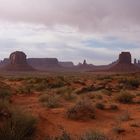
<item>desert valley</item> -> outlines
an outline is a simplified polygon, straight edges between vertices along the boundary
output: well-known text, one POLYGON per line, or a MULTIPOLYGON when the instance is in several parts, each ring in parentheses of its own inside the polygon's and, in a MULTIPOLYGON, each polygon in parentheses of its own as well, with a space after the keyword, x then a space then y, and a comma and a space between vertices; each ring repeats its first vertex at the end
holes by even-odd
POLYGON ((0 0, 0 140, 140 140, 140 0, 0 0))
POLYGON ((26 140, 30 139, 37 140, 139 140, 140 134, 139 135, 140 125, 140 71, 139 62, 132 63, 131 53, 125 52, 120 53, 118 60, 108 65, 102 66, 97 66, 85 63, 86 61, 82 64, 75 66, 69 62, 60 62, 56 59, 52 58, 31 58, 27 59, 25 53, 17 51, 12 53, 8 59, 1 60, 0 81, 0 140, 26 140))

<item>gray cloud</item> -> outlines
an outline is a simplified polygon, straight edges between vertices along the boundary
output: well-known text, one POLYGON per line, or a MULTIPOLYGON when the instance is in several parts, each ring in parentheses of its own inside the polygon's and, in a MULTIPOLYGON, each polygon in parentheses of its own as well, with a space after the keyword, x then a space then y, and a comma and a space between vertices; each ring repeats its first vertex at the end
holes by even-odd
POLYGON ((102 64, 112 62, 110 61, 115 60, 119 52, 123 50, 132 51, 133 55, 139 57, 139 49, 140 42, 139 38, 140 34, 140 0, 68 0, 4 0, 0 0, 0 48, 3 53, 0 57, 4 57, 8 56, 11 51, 18 50, 22 50, 26 52, 30 57, 57 57, 61 60, 72 60, 77 63, 82 60, 87 58, 89 62, 98 63, 102 64), (88 41, 91 40, 97 40, 97 42, 89 46, 83 43, 83 41, 88 41), (104 39, 110 37, 112 38, 108 41, 104 39), (117 40, 113 40, 112 37, 116 38, 117 40), (100 42, 101 44, 97 43, 100 42))
POLYGON ((47 25, 64 24, 76 27, 82 30, 89 31, 109 31, 113 29, 114 30, 127 31, 132 30, 134 25, 139 27, 140 21, 140 1, 138 0, 69 0, 71 1, 63 0, 11 0, 13 1, 5 0, 0 0, 0 18, 3 19, 17 21, 29 22, 42 23, 47 25))

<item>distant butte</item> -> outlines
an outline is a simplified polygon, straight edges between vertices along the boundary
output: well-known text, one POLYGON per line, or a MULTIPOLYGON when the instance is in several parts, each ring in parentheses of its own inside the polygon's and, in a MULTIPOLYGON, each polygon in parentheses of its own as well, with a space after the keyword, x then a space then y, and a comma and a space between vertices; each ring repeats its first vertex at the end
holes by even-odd
POLYGON ((135 71, 133 72, 138 71, 140 70, 138 67, 133 64, 132 63, 131 53, 129 52, 121 52, 121 55, 120 53, 119 58, 116 64, 112 66, 109 70, 109 71, 120 72, 130 72, 135 71))
POLYGON ((5 58, 4 60, 0 61, 0 69, 6 71, 32 71, 36 70, 41 71, 96 71, 114 72, 135 72, 140 71, 140 60, 138 60, 138 64, 136 58, 133 65, 132 60, 131 53, 129 52, 121 52, 119 55, 119 56, 118 60, 108 65, 101 65, 97 66, 92 64, 88 64, 85 59, 83 62, 84 63, 79 63, 78 65, 74 65, 73 62, 61 62, 56 58, 26 58, 26 54, 24 52, 18 51, 12 52, 9 58, 5 58))
POLYGON ((20 51, 16 51, 16 52, 11 53, 9 58, 9 62, 4 68, 4 70, 13 71, 32 71, 35 69, 33 68, 27 63, 26 54, 25 53, 20 51))

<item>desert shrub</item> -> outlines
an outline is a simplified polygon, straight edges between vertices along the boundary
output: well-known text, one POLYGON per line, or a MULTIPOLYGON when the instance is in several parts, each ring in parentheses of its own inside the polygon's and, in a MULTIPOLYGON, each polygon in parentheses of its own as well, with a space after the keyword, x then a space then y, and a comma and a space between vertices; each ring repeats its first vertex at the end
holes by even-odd
POLYGON ((119 109, 117 105, 113 104, 111 104, 110 107, 111 110, 118 110, 119 109))
POLYGON ((104 99, 103 98, 103 96, 99 94, 96 94, 96 98, 100 100, 104 99))
POLYGON ((122 86, 126 88, 133 89, 138 88, 140 84, 140 81, 138 79, 130 78, 127 78, 119 80, 119 83, 124 85, 122 86))
POLYGON ((64 99, 70 101, 75 99, 76 97, 72 92, 68 92, 64 94, 64 99))
POLYGON ((72 140, 71 136, 70 135, 70 134, 65 131, 64 132, 63 130, 62 135, 59 136, 54 138, 54 140, 72 140))
POLYGON ((64 87, 60 88, 56 90, 56 94, 57 94, 63 97, 64 99, 69 101, 70 100, 74 100, 76 97, 73 92, 73 88, 67 87, 64 87))
POLYGON ((17 89, 17 93, 22 94, 31 94, 32 92, 32 87, 29 85, 23 85, 25 86, 21 86, 17 89))
POLYGON ((12 111, 11 116, 4 122, 2 126, 0 126, 0 139, 3 140, 31 140, 33 139, 33 135, 36 127, 36 119, 32 116, 19 111, 12 111))
POLYGON ((95 118, 95 110, 92 104, 89 100, 87 100, 83 99, 78 102, 73 106, 67 110, 67 116, 68 118, 77 120, 80 119, 91 119, 95 118))
POLYGON ((5 100, 0 100, 0 120, 4 118, 6 118, 10 116, 11 112, 11 104, 10 106, 9 101, 5 100))
POLYGON ((81 136, 80 140, 109 140, 109 138, 104 134, 98 131, 90 131, 92 132, 87 132, 81 136))
POLYGON ((34 85, 34 89, 38 91, 42 91, 47 89, 48 88, 58 88, 63 87, 67 84, 66 83, 63 78, 64 77, 59 76, 61 77, 56 77, 52 78, 54 77, 40 78, 35 78, 30 81, 27 81, 30 83, 34 85))
POLYGON ((111 96, 112 95, 111 91, 104 89, 102 90, 101 91, 101 92, 108 96, 111 96))
POLYGON ((109 75, 105 75, 107 76, 99 76, 95 79, 98 80, 112 80, 112 77, 109 75))
POLYGON ((131 115, 130 115, 129 111, 125 111, 125 112, 118 116, 118 119, 121 121, 129 121, 131 119, 131 115))
POLYGON ((134 122, 129 125, 132 127, 140 127, 140 124, 136 122, 134 122))
POLYGON ((73 89, 68 87, 64 87, 64 88, 59 89, 56 93, 60 95, 66 100, 70 101, 75 99, 76 97, 76 95, 74 95, 73 90, 73 89))
POLYGON ((12 77, 7 79, 10 81, 15 81, 19 82, 24 80, 24 78, 22 77, 12 77))
POLYGON ((94 92, 92 93, 87 93, 86 96, 87 97, 90 99, 93 99, 91 100, 95 99, 95 95, 94 92))
POLYGON ((48 86, 44 83, 41 83, 34 85, 34 89, 37 91, 44 91, 47 87, 48 86))
POLYGON ((48 79, 46 78, 33 77, 35 78, 30 78, 25 81, 24 80, 24 85, 26 85, 32 87, 33 90, 38 91, 42 91, 46 89, 47 87, 48 79))
POLYGON ((105 105, 103 103, 99 102, 95 104, 96 108, 101 109, 99 110, 104 110, 105 109, 105 105))
POLYGON ((75 90, 75 93, 78 94, 86 93, 94 90, 94 86, 92 85, 88 86, 85 86, 79 89, 75 90))
POLYGON ((138 88, 140 84, 140 81, 136 79, 132 79, 128 81, 128 82, 130 86, 130 87, 134 88, 138 88))
POLYGON ((81 80, 77 80, 73 81, 75 84, 79 84, 85 86, 86 85, 85 81, 81 80))
POLYGON ((116 124, 113 128, 113 130, 112 128, 113 132, 117 133, 115 134, 120 134, 124 132, 125 132, 125 130, 120 124, 116 124))
POLYGON ((60 106, 59 99, 61 98, 57 95, 52 95, 54 94, 51 95, 45 94, 41 96, 40 95, 39 101, 42 102, 43 105, 48 107, 51 108, 56 108, 60 106))
POLYGON ((87 132, 80 136, 73 137, 68 133, 65 131, 64 132, 63 130, 62 135, 56 137, 52 137, 48 136, 44 139, 47 140, 75 140, 73 139, 80 140, 112 140, 110 139, 103 133, 99 131, 93 131, 87 132))
POLYGON ((0 99, 3 100, 9 100, 9 99, 11 95, 11 93, 9 89, 5 89, 1 88, 0 91, 0 99))
POLYGON ((116 100, 120 102, 121 103, 127 104, 128 103, 132 103, 133 101, 134 95, 131 94, 125 91, 120 92, 116 97, 116 100))
POLYGON ((27 81, 27 83, 32 84, 38 84, 43 82, 46 83, 49 81, 49 77, 31 77, 33 78, 29 78, 27 81))
POLYGON ((56 78, 49 82, 48 83, 48 88, 58 88, 66 86, 66 82, 62 79, 58 77, 56 77, 56 78))
POLYGON ((46 136, 45 140, 73 140, 71 136, 67 131, 63 130, 62 134, 58 136, 54 137, 48 136, 46 136))
POLYGON ((118 133, 116 134, 120 134, 126 131, 125 130, 125 129, 121 127, 117 126, 113 128, 113 132, 118 133))

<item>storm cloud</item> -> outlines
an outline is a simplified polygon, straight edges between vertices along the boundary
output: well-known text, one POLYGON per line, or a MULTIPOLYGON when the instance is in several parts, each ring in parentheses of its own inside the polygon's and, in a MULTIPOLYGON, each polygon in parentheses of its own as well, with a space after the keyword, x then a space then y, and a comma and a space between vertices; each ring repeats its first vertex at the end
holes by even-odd
MULTIPOLYGON (((139 50, 140 40, 139 41, 140 31, 140 0, 69 0, 71 1, 63 0, 0 0, 0 22, 1 20, 0 29, 1 30, 0 37, 0 46, 4 44, 4 41, 8 42, 12 40, 13 48, 16 49, 24 47, 23 51, 24 50, 28 52, 29 47, 26 48, 25 46, 31 46, 33 53, 36 49, 36 55, 41 45, 47 51, 52 51, 51 55, 54 57, 55 55, 59 57, 63 55, 62 59, 66 59, 65 53, 69 51, 75 56, 79 55, 79 59, 76 57, 76 62, 86 57, 90 61, 95 60, 95 63, 98 62, 97 59, 104 59, 107 63, 113 59, 112 51, 114 56, 121 51, 132 51, 132 53, 138 57, 137 51, 139 50), (94 55, 92 58, 91 50, 94 55), (103 54, 105 56, 102 58, 103 54), (98 56, 96 55, 98 52, 98 56)), ((68 58, 74 60, 73 56, 68 58)), ((44 54, 40 54, 40 56, 44 56, 44 54)))
POLYGON ((17 21, 37 23, 40 23, 48 25, 64 24, 72 26, 77 28, 81 30, 96 31, 109 31, 121 29, 119 30, 124 31, 129 30, 133 30, 132 26, 136 26, 134 28, 139 27, 140 21, 140 1, 138 0, 83 0, 69 0, 71 1, 63 0, 11 0, 13 1, 5 0, 0 0, 0 17, 1 19, 17 21))

